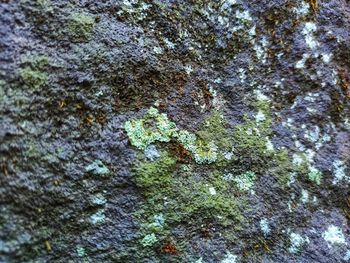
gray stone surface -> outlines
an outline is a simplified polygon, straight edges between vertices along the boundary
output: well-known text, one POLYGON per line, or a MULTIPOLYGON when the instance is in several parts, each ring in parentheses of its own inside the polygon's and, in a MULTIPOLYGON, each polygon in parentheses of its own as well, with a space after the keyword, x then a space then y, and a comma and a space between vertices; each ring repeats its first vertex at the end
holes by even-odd
MULTIPOLYGON (((350 4, 347 0, 201 1, 160 1, 114 0, 106 1, 2 0, 0 7, 0 262, 303 262, 350 262, 350 256, 350 167, 350 4), (240 148, 241 139, 233 139, 232 150, 218 147, 218 152, 228 159, 223 164, 197 164, 188 149, 172 138, 170 142, 155 142, 151 158, 145 159, 145 153, 133 146, 130 136, 124 129, 125 122, 142 118, 153 105, 181 129, 195 134, 206 143, 208 138, 218 145, 221 138, 214 134, 229 134, 228 139, 235 138, 235 128, 251 119, 260 128, 269 121, 271 130, 255 142, 257 150, 240 148), (158 198, 142 180, 144 165, 156 165, 166 151, 175 161, 169 189, 160 184, 158 198), (234 184, 235 178, 247 171, 256 173, 255 185, 247 191, 240 191, 234 184), (208 119, 216 111, 227 122, 223 133, 208 119), (158 240, 153 244, 145 247, 143 237, 154 232, 158 240), (230 209, 237 203, 243 219, 238 224, 230 209), (287 152, 288 166, 277 157, 283 150, 287 152), (264 234, 261 228, 261 219, 266 219, 269 232, 264 234), (319 183, 309 178, 311 172, 322 175, 319 183), (258 101, 270 106, 267 112, 255 106, 258 101), (266 150, 258 152, 258 144, 266 140, 266 150), (165 226, 156 226, 151 221, 154 217, 165 226), (88 169, 96 160, 100 169, 88 169)), ((171 168, 158 167, 159 179, 171 168)), ((254 127, 244 132, 259 133, 254 127)))

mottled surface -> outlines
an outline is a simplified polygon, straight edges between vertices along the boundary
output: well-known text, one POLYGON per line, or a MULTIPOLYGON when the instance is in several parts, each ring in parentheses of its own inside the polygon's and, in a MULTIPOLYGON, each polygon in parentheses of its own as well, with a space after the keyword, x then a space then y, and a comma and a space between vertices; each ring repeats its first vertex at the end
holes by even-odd
MULTIPOLYGON (((2 0, 0 4, 0 238, 0 262, 223 262, 350 262, 350 14, 350 4, 347 0, 201 1, 153 1, 121 0, 99 1, 70 0, 2 0), (196 136, 196 142, 181 140, 176 130, 167 140, 154 140, 144 152, 132 145, 131 134, 124 129, 126 121, 143 120, 151 107, 155 107, 181 130, 196 136), (197 163, 195 153, 205 156, 210 153, 210 162, 197 163)), ((156 131, 152 121, 144 120, 145 130, 152 134, 156 131)))

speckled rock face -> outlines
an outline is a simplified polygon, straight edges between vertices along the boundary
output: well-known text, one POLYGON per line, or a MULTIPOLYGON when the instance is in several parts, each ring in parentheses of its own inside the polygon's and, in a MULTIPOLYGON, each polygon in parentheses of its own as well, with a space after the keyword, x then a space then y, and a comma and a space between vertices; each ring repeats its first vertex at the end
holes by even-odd
POLYGON ((290 262, 350 262, 350 3, 345 0, 285 0, 159 1, 123 0, 97 1, 71 0, 3 0, 0 6, 0 262, 103 262, 140 263, 187 262, 191 263, 290 262))

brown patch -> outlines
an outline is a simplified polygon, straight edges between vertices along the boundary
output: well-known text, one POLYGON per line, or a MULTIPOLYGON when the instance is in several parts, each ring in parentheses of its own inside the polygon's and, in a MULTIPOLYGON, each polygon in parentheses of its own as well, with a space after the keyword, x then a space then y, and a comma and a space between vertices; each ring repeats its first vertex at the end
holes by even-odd
POLYGON ((170 149, 174 155, 178 158, 178 161, 185 163, 186 163, 190 162, 192 158, 190 152, 186 149, 185 149, 183 145, 177 142, 174 142, 170 144, 170 149))
POLYGON ((350 99, 350 78, 349 71, 344 67, 339 67, 338 69, 339 83, 341 87, 343 92, 347 99, 350 99))
POLYGON ((308 0, 309 3, 313 11, 316 12, 318 9, 318 0, 308 0))
POLYGON ((2 170, 4 175, 7 176, 8 176, 7 164, 4 160, 1 164, 1 170, 2 170))
POLYGON ((171 254, 176 254, 178 253, 177 250, 176 246, 170 241, 168 241, 170 240, 166 241, 164 245, 162 246, 161 251, 162 253, 171 254))

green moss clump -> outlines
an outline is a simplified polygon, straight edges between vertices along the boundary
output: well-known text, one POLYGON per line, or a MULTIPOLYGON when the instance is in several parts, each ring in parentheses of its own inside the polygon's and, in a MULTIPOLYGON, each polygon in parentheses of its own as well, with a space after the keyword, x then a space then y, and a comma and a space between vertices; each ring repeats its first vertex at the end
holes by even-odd
POLYGON ((216 146, 222 150, 224 150, 228 151, 232 149, 232 141, 230 137, 230 135, 227 128, 227 124, 225 120, 219 111, 214 111, 209 117, 205 119, 201 128, 196 134, 199 139, 203 141, 211 141, 215 142, 216 146))
POLYGON ((176 166, 176 160, 168 155, 163 153, 160 158, 154 162, 144 162, 139 165, 135 170, 136 176, 136 185, 148 191, 144 192, 148 197, 152 197, 161 188, 168 189, 170 185, 171 181, 171 176, 176 166), (148 196, 149 194, 152 196, 148 196))
POLYGON ((215 161, 218 166, 224 166, 228 164, 230 160, 230 158, 225 157, 226 154, 232 152, 233 148, 233 142, 232 137, 227 127, 227 123, 219 111, 214 111, 209 117, 205 119, 199 131, 196 132, 198 144, 205 142, 210 142, 214 145, 211 148, 215 149, 215 161))
POLYGON ((92 35, 94 28, 95 24, 95 20, 92 16, 81 13, 74 13, 70 17, 69 16, 68 27, 70 34, 74 41, 80 42, 81 41, 86 41, 90 39, 92 35))
POLYGON ((20 69, 20 75, 25 85, 29 87, 34 89, 38 89, 47 85, 48 81, 48 76, 45 72, 41 72, 36 70, 32 70, 31 68, 27 67, 23 69, 20 69))
POLYGON ((276 178, 278 183, 281 188, 285 188, 288 184, 290 178, 290 174, 298 171, 298 169, 292 162, 287 150, 280 150, 274 152, 271 160, 269 163, 269 172, 276 178))
POLYGON ((163 214, 167 224, 173 224, 183 222, 192 222, 198 224, 198 220, 206 220, 218 222, 223 225, 230 225, 239 223, 243 221, 243 217, 240 209, 241 205, 235 198, 232 193, 233 189, 219 174, 203 175, 192 174, 192 176, 186 176, 181 173, 181 169, 176 169, 176 160, 168 155, 163 153, 161 158, 154 162, 145 161, 135 167, 135 179, 137 186, 141 188, 142 192, 146 199, 146 203, 141 212, 143 218, 147 218, 145 225, 152 221, 155 215, 163 214))
POLYGON ((260 101, 256 103, 256 108, 258 111, 257 116, 263 116, 263 117, 252 119, 247 116, 244 117, 244 123, 236 126, 235 128, 233 137, 235 142, 235 148, 242 154, 252 156, 259 156, 261 157, 270 156, 270 152, 267 147, 269 137, 272 133, 271 127, 272 121, 270 115, 270 104, 265 101, 260 101))
POLYGON ((19 69, 19 73, 22 80, 26 86, 35 90, 39 89, 48 85, 49 77, 47 73, 45 71, 49 65, 49 61, 47 56, 31 56, 33 57, 28 57, 23 60, 22 63, 26 64, 27 66, 23 68, 19 69))

